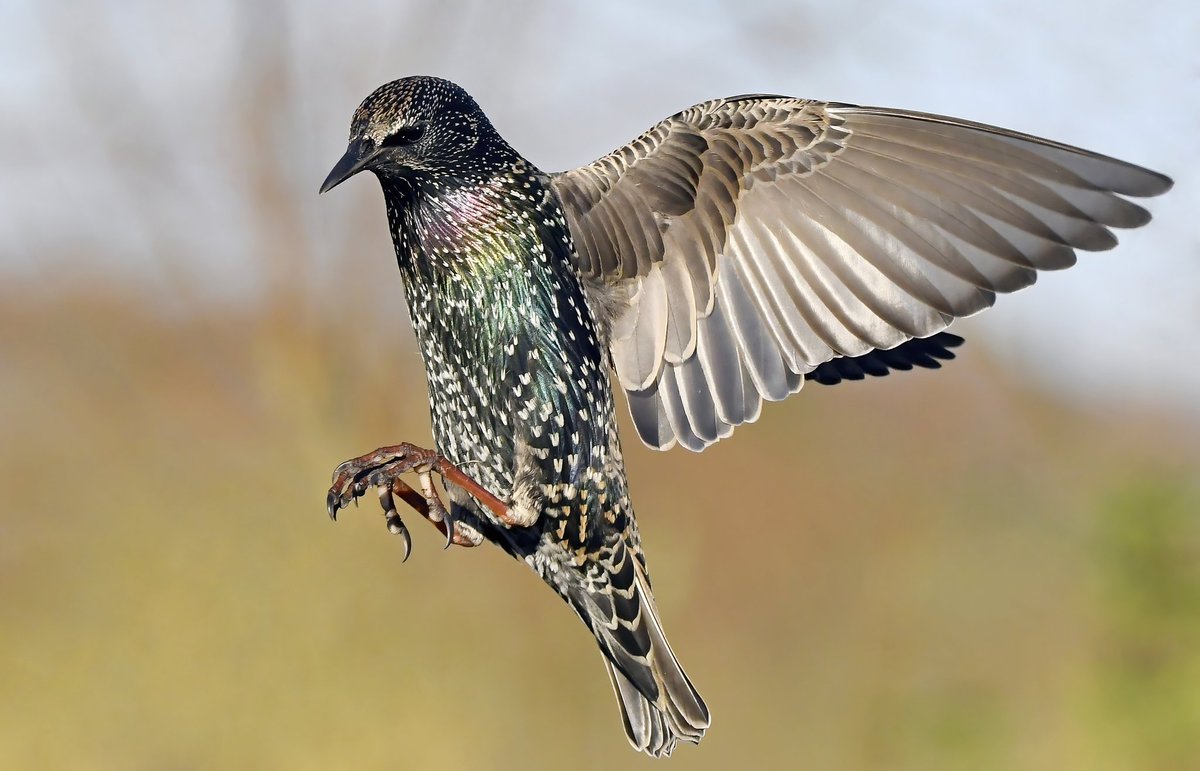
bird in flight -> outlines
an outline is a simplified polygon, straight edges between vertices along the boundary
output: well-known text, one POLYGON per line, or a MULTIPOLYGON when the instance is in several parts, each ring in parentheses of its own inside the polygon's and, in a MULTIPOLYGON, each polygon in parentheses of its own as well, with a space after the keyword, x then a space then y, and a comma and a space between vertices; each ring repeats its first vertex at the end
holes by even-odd
POLYGON ((381 187, 411 319, 426 369, 436 450, 402 442, 340 464, 327 499, 329 516, 375 487, 390 531, 403 537, 405 559, 412 542, 397 509, 397 497, 433 523, 451 545, 474 546, 488 540, 527 564, 576 611, 597 641, 618 700, 626 735, 637 751, 665 756, 680 742, 700 742, 711 714, 670 647, 656 606, 624 470, 609 372, 625 395, 639 438, 652 448, 702 450, 759 416, 763 401, 782 400, 811 380, 825 384, 919 366, 936 367, 962 339, 945 331, 954 319, 978 313, 1003 294, 1034 284, 1038 272, 1072 266, 1077 252, 1115 247, 1112 229, 1140 227, 1151 215, 1127 198, 1159 195, 1171 188, 1170 178, 1111 157, 991 126, 924 113, 768 95, 746 95, 704 102, 682 111, 590 165, 560 173, 541 172, 507 143, 464 89, 441 78, 409 77, 380 86, 354 111, 348 148, 320 189, 324 192, 364 169, 375 173, 381 187), (440 476, 449 506, 433 485, 440 476))

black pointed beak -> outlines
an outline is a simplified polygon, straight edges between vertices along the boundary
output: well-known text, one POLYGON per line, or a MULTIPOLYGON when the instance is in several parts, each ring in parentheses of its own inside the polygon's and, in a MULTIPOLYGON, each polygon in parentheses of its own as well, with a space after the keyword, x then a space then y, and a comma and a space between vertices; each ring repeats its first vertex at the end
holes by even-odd
POLYGON ((333 168, 323 183, 319 192, 324 193, 364 169, 375 155, 373 146, 362 139, 355 139, 349 145, 346 152, 333 168))

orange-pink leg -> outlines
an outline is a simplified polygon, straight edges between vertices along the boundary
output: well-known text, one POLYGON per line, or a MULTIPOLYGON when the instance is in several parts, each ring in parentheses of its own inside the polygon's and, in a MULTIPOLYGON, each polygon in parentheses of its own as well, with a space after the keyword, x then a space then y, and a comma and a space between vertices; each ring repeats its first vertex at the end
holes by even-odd
POLYGON ((447 539, 446 545, 476 546, 483 538, 473 527, 452 518, 433 485, 431 474, 436 472, 445 480, 460 486, 491 511, 501 523, 511 527, 518 522, 507 505, 452 463, 433 451, 407 443, 397 445, 379 448, 373 452, 347 461, 338 466, 333 475, 333 484, 327 496, 327 507, 330 517, 335 519, 339 510, 365 493, 369 487, 378 487, 380 502, 386 516, 389 531, 402 536, 405 544, 405 560, 411 548, 411 539, 396 509, 394 496, 398 496, 437 527, 447 539), (420 492, 408 485, 399 476, 410 471, 416 472, 421 484, 420 492))

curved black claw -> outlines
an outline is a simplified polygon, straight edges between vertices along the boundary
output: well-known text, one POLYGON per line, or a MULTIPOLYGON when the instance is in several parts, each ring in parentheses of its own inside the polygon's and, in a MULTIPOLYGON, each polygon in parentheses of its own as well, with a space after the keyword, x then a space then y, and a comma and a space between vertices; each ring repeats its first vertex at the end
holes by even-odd
POLYGON ((398 514, 393 514, 388 517, 386 522, 389 532, 402 538, 404 549, 402 563, 407 561, 411 552, 412 543, 410 534, 398 514))
POLYGON ((334 490, 330 490, 327 495, 327 508, 328 514, 331 520, 336 521, 338 512, 342 506, 341 496, 334 490))
POLYGON ((448 549, 454 543, 455 522, 452 518, 448 510, 444 507, 440 507, 443 518, 442 521, 446 528, 446 542, 443 549, 448 549))
POLYGON ((410 534, 398 513, 390 487, 381 487, 378 494, 380 503, 386 516, 386 525, 389 532, 394 535, 402 536, 404 547, 404 554, 401 562, 406 562, 411 552, 412 543, 410 534))

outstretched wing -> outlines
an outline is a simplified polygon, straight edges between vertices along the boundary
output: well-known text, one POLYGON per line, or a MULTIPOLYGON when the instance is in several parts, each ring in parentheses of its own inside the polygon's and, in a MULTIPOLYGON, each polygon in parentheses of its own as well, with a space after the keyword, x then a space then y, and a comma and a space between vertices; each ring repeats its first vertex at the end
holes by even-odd
POLYGON ((643 442, 664 450, 676 442, 698 451, 758 417, 762 401, 784 399, 825 362, 860 357, 937 333, 956 319, 991 306, 996 295, 1033 284, 1038 270, 1066 268, 1075 262, 1074 249, 1105 250, 1117 244, 1110 228, 1137 228, 1150 220, 1149 212, 1120 196, 1156 196, 1172 186, 1168 177, 1109 157, 1003 129, 922 113, 766 96, 748 96, 702 103, 663 121, 629 144, 587 166, 552 177, 573 234, 580 273, 588 277, 594 307, 613 309, 606 320, 615 368, 643 442))

